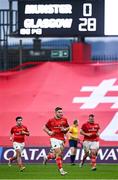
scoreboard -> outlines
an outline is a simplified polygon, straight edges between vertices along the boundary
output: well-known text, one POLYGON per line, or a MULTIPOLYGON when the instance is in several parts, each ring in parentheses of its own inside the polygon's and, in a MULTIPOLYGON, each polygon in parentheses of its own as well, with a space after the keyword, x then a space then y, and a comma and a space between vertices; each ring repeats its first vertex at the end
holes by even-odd
POLYGON ((80 36, 83 37, 110 36, 118 35, 118 24, 117 20, 118 14, 117 8, 118 10, 118 0, 19 0, 18 3, 18 36, 22 36, 26 37, 27 36, 32 37, 36 36, 41 37, 76 37, 80 36), (112 17, 113 14, 113 19, 112 17))

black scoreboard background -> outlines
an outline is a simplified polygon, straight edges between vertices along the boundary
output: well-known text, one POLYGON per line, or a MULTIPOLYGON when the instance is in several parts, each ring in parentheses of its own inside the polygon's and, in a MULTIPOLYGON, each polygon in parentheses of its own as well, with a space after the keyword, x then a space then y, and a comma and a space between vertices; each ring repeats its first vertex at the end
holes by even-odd
POLYGON ((32 37, 36 36, 41 37, 79 37, 79 36, 83 37, 87 37, 104 36, 104 0, 19 0, 18 3, 18 36, 27 37, 32 37))

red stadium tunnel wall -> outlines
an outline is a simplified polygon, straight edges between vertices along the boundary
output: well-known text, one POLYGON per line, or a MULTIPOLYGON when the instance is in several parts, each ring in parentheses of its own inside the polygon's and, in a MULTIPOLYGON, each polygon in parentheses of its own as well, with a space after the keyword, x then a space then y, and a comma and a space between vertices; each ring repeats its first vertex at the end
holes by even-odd
POLYGON ((79 64, 84 63, 90 63, 91 61, 91 45, 83 42, 75 42, 77 43, 73 43, 72 46, 72 63, 81 63, 79 64))
MULTIPOLYGON (((114 162, 118 162, 118 125, 117 127, 118 118, 118 64, 77 64, 50 62, 46 62, 32 68, 16 72, 12 72, 0 73, 0 115, 1 119, 0 132, 0 152, 1 162, 6 162, 7 159, 12 150, 9 149, 12 145, 9 139, 9 132, 11 127, 15 125, 15 118, 19 115, 23 117, 23 124, 27 126, 31 133, 30 137, 26 138, 26 148, 24 152, 29 155, 31 159, 31 152, 39 153, 38 155, 42 161, 42 154, 49 150, 44 147, 49 147, 49 138, 43 131, 43 127, 49 118, 53 116, 53 111, 56 106, 63 106, 64 114, 68 119, 70 125, 75 118, 79 119, 79 128, 85 122, 86 122, 89 114, 93 113, 95 116, 95 121, 100 124, 100 155, 98 161, 116 163, 114 162)), ((78 147, 78 158, 80 161, 82 151, 81 147, 78 147)), ((65 156, 68 156, 68 141, 66 144, 65 156)), ((35 156, 30 162, 36 162, 35 156)), ((23 160, 27 161, 26 154, 23 160)), ((69 158, 65 157, 65 161, 69 158)))

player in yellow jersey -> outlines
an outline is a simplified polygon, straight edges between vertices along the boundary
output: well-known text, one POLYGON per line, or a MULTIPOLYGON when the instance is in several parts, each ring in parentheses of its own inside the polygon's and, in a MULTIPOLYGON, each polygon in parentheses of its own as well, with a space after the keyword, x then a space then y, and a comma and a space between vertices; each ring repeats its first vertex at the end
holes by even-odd
POLYGON ((71 165, 75 165, 75 162, 74 164, 77 150, 77 146, 79 138, 79 133, 78 124, 78 120, 74 120, 72 125, 70 126, 69 131, 69 144, 71 152, 70 158, 71 162, 71 165))

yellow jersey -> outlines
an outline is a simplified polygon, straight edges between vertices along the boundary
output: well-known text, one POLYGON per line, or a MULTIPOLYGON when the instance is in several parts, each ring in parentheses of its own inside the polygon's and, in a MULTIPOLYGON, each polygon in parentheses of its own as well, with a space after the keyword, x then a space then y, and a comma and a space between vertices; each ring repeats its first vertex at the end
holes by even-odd
POLYGON ((70 125, 69 132, 69 139, 78 140, 79 132, 78 126, 72 125, 71 127, 70 125))

